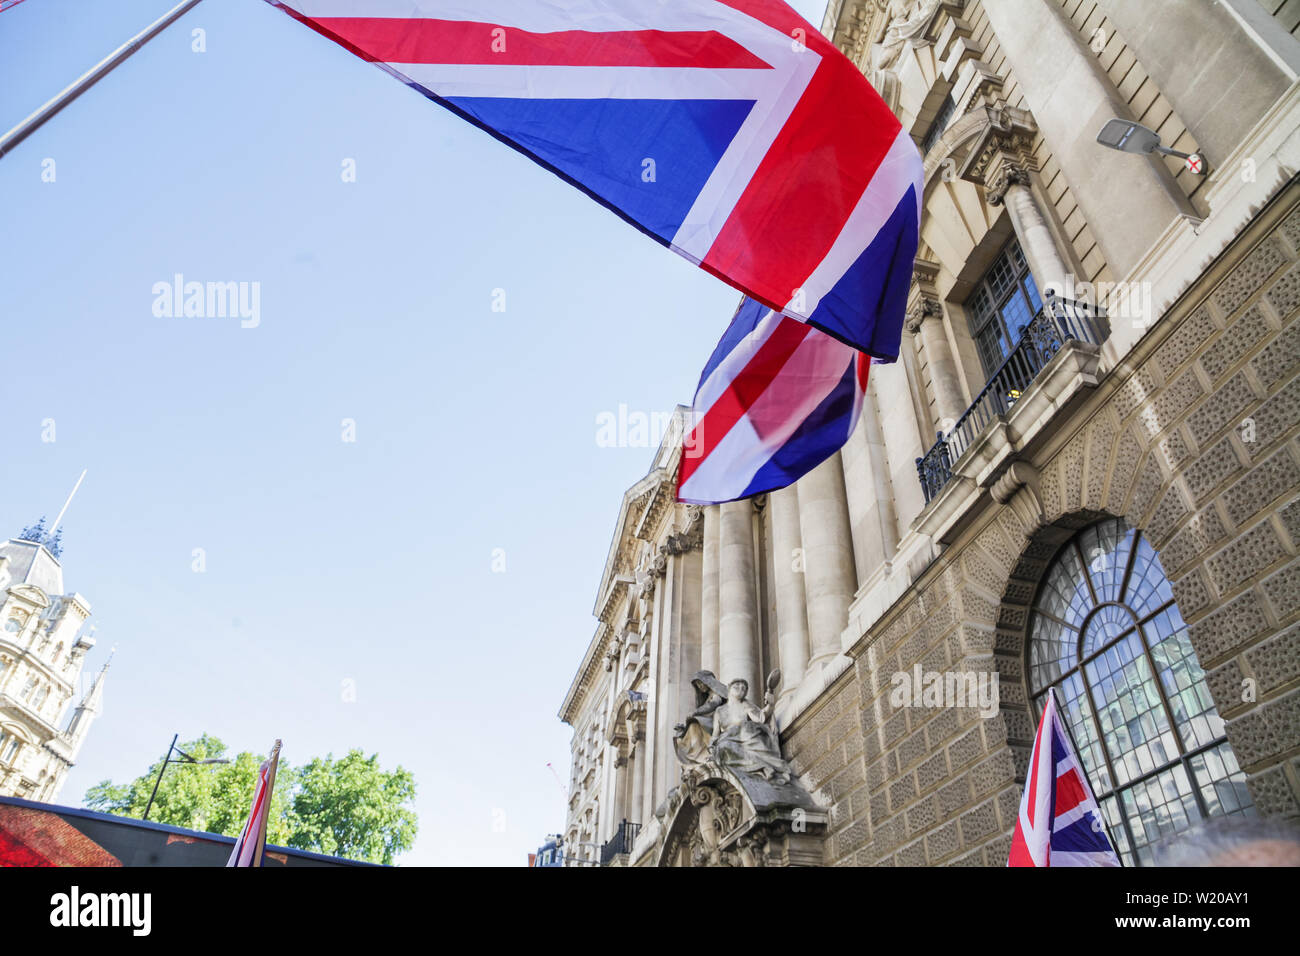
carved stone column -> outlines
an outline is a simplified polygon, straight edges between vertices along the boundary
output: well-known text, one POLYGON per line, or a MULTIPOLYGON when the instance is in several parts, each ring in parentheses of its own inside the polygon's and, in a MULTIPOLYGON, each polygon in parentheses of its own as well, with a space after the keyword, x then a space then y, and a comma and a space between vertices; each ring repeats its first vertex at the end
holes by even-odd
POLYGON ((1003 163, 987 193, 991 205, 1005 205, 1018 240, 1024 253, 1032 274, 1042 294, 1050 287, 1060 293, 1066 289, 1066 278, 1071 271, 1063 259, 1044 215, 1032 191, 1032 180, 1027 168, 1013 163, 1003 163))
POLYGON ((720 511, 718 506, 708 506, 704 508, 703 583, 701 598, 702 616, 701 643, 701 668, 717 673, 719 664, 720 582, 719 575, 721 552, 720 527, 720 511))
POLYGON ((657 645, 650 663, 656 682, 648 705, 646 752, 644 814, 647 818, 675 782, 676 763, 672 745, 673 726, 694 706, 694 691, 689 681, 701 667, 702 592, 704 577, 702 568, 705 510, 696 505, 683 508, 683 531, 668 535, 659 552, 664 563, 663 600, 658 616, 657 645))
POLYGON ((1041 293, 1050 286, 1061 292, 1065 287, 1065 279, 1073 271, 1066 262, 1044 212, 1034 194, 1032 174, 1037 169, 1033 153, 1033 142, 1037 132, 1037 124, 1029 113, 1002 103, 982 107, 988 122, 971 148, 961 173, 963 178, 985 188, 988 201, 992 206, 1005 205, 1014 231, 1041 293))
POLYGON ((899 539, 888 455, 885 445, 875 394, 876 381, 869 379, 860 419, 842 453, 858 587, 862 586, 882 564, 893 559, 899 539))
POLYGON ((801 680, 809 658, 807 610, 797 486, 791 486, 769 494, 772 531, 779 661, 783 677, 782 698, 795 691, 801 680))
POLYGON ((924 359, 929 370, 930 385, 940 428, 951 427, 963 413, 966 405, 957 373, 956 364, 944 326, 943 310, 939 300, 922 292, 914 292, 912 305, 907 314, 906 328, 920 339, 924 359))
POLYGON ((761 691, 757 618, 758 607, 755 574, 755 554, 753 534, 753 506, 748 499, 720 505, 719 631, 719 670, 716 674, 724 684, 739 678, 747 680, 751 694, 761 691))
POLYGON ((815 668, 841 652, 841 632, 847 626, 847 613, 856 589, 856 577, 841 456, 837 453, 798 482, 799 517, 805 562, 805 580, 811 653, 810 667, 815 668))

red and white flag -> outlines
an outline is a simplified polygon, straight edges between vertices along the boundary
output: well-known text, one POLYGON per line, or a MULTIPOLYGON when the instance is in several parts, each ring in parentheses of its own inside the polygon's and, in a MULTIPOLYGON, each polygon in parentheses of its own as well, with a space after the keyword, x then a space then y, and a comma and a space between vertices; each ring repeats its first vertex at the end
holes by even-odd
POLYGON ((226 867, 261 867, 270 807, 281 745, 281 741, 276 739, 271 755, 260 766, 251 809, 248 819, 232 850, 226 867))
POLYGON ((1007 866, 1029 867, 1070 866, 1121 866, 1108 838, 1100 810, 1057 710, 1054 693, 1049 695, 1038 727, 1007 866))

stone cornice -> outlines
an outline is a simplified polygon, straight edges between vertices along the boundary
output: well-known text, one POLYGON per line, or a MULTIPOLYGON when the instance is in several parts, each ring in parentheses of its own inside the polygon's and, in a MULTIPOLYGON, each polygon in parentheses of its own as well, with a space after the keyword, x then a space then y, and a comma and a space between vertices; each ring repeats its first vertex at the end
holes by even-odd
POLYGON ((585 697, 586 692, 594 682, 599 674, 598 664, 603 658, 604 644, 612 630, 603 622, 598 624, 579 668, 559 710, 558 716, 561 721, 576 728, 574 721, 579 706, 585 697))

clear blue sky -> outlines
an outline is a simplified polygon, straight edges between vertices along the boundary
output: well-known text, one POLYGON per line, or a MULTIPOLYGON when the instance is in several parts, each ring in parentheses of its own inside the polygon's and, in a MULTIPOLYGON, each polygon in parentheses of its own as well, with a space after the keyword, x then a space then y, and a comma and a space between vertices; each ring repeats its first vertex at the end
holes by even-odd
MULTIPOLYGON (((90 472, 64 523, 64 584, 89 599, 100 639, 88 672, 117 644, 104 710, 59 800, 77 806, 88 785, 138 776, 172 739, 213 732, 234 749, 263 752, 277 736, 291 762, 359 747, 416 774, 420 838, 402 864, 517 864, 564 821, 564 798, 546 763, 567 783, 570 730, 555 715, 594 628, 591 610, 622 491, 647 471, 651 449, 598 447, 596 417, 621 405, 649 415, 689 401, 699 370, 738 301, 736 293, 643 236, 550 174, 259 0, 206 0, 0 162, 0 203, 6 230, 0 265, 0 441, 4 450, 0 535, 11 536, 44 513, 52 519, 83 466, 90 472), (260 282, 260 326, 246 329, 234 318, 155 318, 153 287, 178 273, 191 280, 260 282), (193 28, 206 30, 206 53, 191 52, 193 28), (356 443, 341 441, 342 419, 356 420, 356 443), (357 182, 342 182, 343 160, 355 159, 357 182), (493 289, 506 290, 506 312, 492 312, 493 289), (205 549, 206 572, 192 571, 193 548, 205 549), (505 573, 493 573, 493 549, 504 549, 505 573), (43 160, 54 159, 55 182, 42 182, 43 160), (44 420, 55 420, 55 442, 42 441, 44 420), (355 681, 356 702, 343 701, 343 681, 355 681)), ((175 2, 171 0, 30 0, 0 15, 0 129, 8 129, 175 2)), ((817 26, 824 0, 794 3, 817 26)))

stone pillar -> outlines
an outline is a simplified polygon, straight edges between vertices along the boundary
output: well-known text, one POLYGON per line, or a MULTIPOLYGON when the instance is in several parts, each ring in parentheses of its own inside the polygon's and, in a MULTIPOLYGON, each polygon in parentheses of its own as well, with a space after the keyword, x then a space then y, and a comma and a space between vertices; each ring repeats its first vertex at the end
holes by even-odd
POLYGON ((748 681, 751 700, 761 699, 762 686, 759 674, 758 607, 755 574, 755 553, 753 533, 753 504, 747 500, 720 504, 719 631, 719 678, 724 684, 736 679, 748 681))
POLYGON ((629 757, 623 752, 623 747, 616 747, 614 752, 616 756, 615 763, 613 800, 606 839, 612 838, 617 831, 619 823, 628 816, 629 757))
POLYGON ((685 533, 669 535, 660 552, 666 556, 665 573, 659 588, 663 599, 658 611, 657 626, 658 643, 652 663, 656 677, 647 718, 644 814, 647 820, 679 778, 679 769, 672 743, 673 726, 680 722, 694 705, 694 690, 689 682, 701 667, 703 517, 696 518, 687 507, 685 533))
POLYGON ((847 625, 847 613, 856 589, 856 577, 841 456, 837 453, 798 482, 799 515, 805 562, 805 579, 811 652, 810 668, 816 669, 841 652, 841 632, 847 625))
POLYGON ((645 738, 637 742, 637 763, 639 770, 640 781, 638 786, 639 804, 636 822, 644 826, 649 822, 656 804, 654 797, 654 762, 646 746, 650 735, 650 729, 647 725, 645 733, 645 738))
POLYGON ((897 549, 899 539, 889 466, 874 391, 874 381, 869 381, 861 415, 857 425, 841 452, 844 471, 858 589, 884 564, 891 561, 897 549))
MULTIPOLYGON (((914 335, 919 336, 922 344, 922 353, 929 370, 930 383, 941 430, 954 424, 965 411, 966 403, 957 374, 956 363, 945 331, 942 307, 936 298, 922 294, 916 297, 907 317, 907 328, 914 335)), ((934 435, 929 435, 929 444, 933 443, 934 435)))
POLYGON ((862 427, 869 453, 879 536, 879 545, 884 561, 891 561, 896 553, 899 545, 898 522, 892 485, 890 462, 881 424, 880 414, 875 392, 876 381, 870 380, 865 394, 862 427))
POLYGON ((701 668, 718 674, 719 662, 720 586, 719 574, 721 551, 720 528, 720 506, 706 506, 704 511, 703 580, 701 599, 702 615, 701 642, 701 668))
POLYGON ((785 697, 796 689, 802 679, 809 657, 807 613, 797 486, 791 486, 769 494, 769 512, 771 516, 779 661, 783 679, 781 696, 785 697))
POLYGON ((629 810, 627 818, 630 822, 638 824, 643 823, 644 792, 643 783, 644 779, 643 766, 646 762, 644 739, 631 741, 628 776, 631 796, 629 810))
MULTIPOLYGON (((1067 289, 1066 278, 1072 271, 1065 263, 1041 208, 1031 189, 1031 178, 1027 169, 1014 163, 1004 163, 993 176, 987 195, 990 205, 1005 205, 1015 233, 1041 294, 1051 287, 1061 294, 1067 289)), ((1013 336, 1019 331, 1011 329, 1013 336)))

